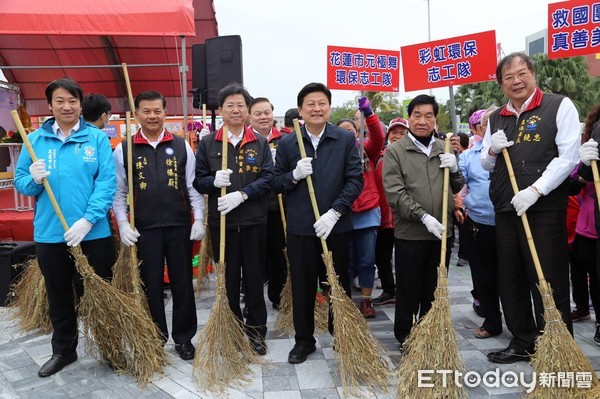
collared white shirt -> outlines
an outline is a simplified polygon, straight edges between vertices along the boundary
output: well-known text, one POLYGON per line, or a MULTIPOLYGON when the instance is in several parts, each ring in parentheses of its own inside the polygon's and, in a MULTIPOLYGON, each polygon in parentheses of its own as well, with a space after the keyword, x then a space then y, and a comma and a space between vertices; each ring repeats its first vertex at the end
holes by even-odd
POLYGON ((412 141, 422 152, 428 156, 429 156, 432 150, 433 146, 433 144, 435 141, 434 135, 432 133, 428 146, 423 145, 421 142, 416 139, 412 132, 408 131, 408 136, 412 141))
MULTIPOLYGON (((559 155, 550 162, 545 170, 537 181, 532 184, 536 188, 544 195, 548 194, 560 185, 569 175, 573 170, 579 161, 579 155, 578 151, 580 144, 581 125, 578 112, 573 103, 567 96, 562 101, 558 109, 556 116, 557 133, 555 139, 559 155)), ((489 150, 491 146, 491 126, 489 123, 483 139, 483 146, 480 157, 483 168, 488 171, 493 171, 496 161, 496 157, 489 155, 489 150)), ((507 110, 518 116, 527 108, 531 102, 536 91, 526 100, 518 113, 510 102, 507 105, 507 110)), ((521 190, 527 187, 520 187, 521 190)))
MULTIPOLYGON (((127 212, 126 199, 128 192, 127 176, 124 166, 122 143, 119 143, 113 153, 113 158, 115 163, 117 182, 117 189, 113 203, 113 209, 117 222, 128 220, 127 212)), ((204 216, 204 197, 193 188, 193 182, 195 178, 195 172, 196 160, 193 152, 187 141, 185 141, 187 160, 185 168, 186 184, 194 216, 194 220, 203 220, 204 216)), ((148 139, 140 129, 141 134, 155 150, 159 142, 163 139, 165 131, 163 130, 159 136, 157 141, 151 142, 148 139)))
POLYGON ((66 136, 59 126, 56 120, 52 125, 52 129, 55 135, 63 142, 72 134, 74 133, 79 129, 80 125, 80 121, 79 121, 69 130, 69 134, 67 135, 66 136))
POLYGON ((316 151, 321 138, 325 130, 326 125, 325 125, 319 134, 316 136, 309 131, 307 126, 306 128, 307 132, 310 138, 315 151, 316 151))
POLYGON ((242 130, 239 135, 240 136, 236 136, 229 131, 228 132, 228 138, 234 147, 243 139, 244 135, 244 128, 242 128, 242 130))

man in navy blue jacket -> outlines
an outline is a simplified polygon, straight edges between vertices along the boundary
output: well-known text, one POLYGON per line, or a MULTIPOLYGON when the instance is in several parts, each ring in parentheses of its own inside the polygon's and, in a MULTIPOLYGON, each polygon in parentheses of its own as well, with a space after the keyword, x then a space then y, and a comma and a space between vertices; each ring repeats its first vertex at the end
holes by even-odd
MULTIPOLYGON (((331 112, 331 92, 324 84, 310 83, 299 92, 297 100, 299 113, 305 122, 302 128, 302 135, 307 157, 301 159, 297 138, 295 134, 284 137, 279 143, 272 186, 276 192, 285 192, 287 200, 287 243, 291 274, 295 339, 296 343, 288 358, 289 363, 303 363, 308 355, 316 350, 314 336, 314 307, 318 276, 325 266, 321 257, 321 237, 327 240, 328 247, 332 251, 334 266, 340 282, 347 294, 351 296, 348 276, 349 252, 348 244, 353 227, 350 215, 352 204, 363 188, 362 169, 355 138, 351 133, 328 122, 331 112), (320 217, 316 222, 314 218, 306 178, 311 175, 317 199, 320 217)), ((332 333, 332 321, 330 316, 329 328, 332 333)))

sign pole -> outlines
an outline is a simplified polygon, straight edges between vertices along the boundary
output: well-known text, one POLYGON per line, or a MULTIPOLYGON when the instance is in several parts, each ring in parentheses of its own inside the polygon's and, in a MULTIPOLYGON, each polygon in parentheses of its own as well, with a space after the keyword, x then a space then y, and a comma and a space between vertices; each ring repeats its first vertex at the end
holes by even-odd
POLYGON ((452 132, 455 137, 458 133, 456 117, 455 103, 453 86, 449 86, 450 107, 450 111, 452 127, 452 132))

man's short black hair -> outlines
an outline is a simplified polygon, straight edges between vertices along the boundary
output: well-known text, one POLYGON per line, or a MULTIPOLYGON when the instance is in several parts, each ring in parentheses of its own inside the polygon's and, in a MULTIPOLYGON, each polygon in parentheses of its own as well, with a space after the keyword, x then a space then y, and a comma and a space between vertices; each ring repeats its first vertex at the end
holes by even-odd
POLYGON ((104 95, 95 93, 90 93, 83 98, 82 107, 82 113, 85 120, 89 122, 97 121, 101 117, 103 113, 109 114, 112 108, 110 103, 104 95))
POLYGON ((138 110, 141 101, 150 101, 159 100, 159 98, 162 102, 163 109, 166 109, 166 100, 164 96, 160 93, 156 91, 147 91, 140 93, 136 96, 134 104, 135 108, 135 110, 138 110))
POLYGON ((63 78, 57 79, 48 84, 45 91, 45 94, 48 104, 52 104, 52 96, 54 91, 59 88, 62 88, 68 91, 70 94, 79 99, 81 103, 83 100, 83 91, 79 85, 73 80, 67 77, 63 78))
POLYGON ((522 52, 514 52, 501 59, 501 60, 498 64, 496 71, 497 80, 500 85, 502 82, 502 71, 504 67, 511 64, 516 58, 521 58, 526 65, 529 70, 535 75, 535 68, 534 63, 531 57, 526 54, 522 52))
POLYGON ((433 106, 434 116, 438 116, 439 107, 435 99, 435 97, 423 94, 421 94, 412 99, 407 108, 408 115, 410 116, 415 106, 420 105, 427 105, 429 104, 433 106))
POLYGON ((253 99, 250 95, 248 91, 240 84, 236 82, 234 82, 224 87, 219 91, 217 96, 218 102, 219 107, 222 107, 226 98, 232 95, 241 94, 244 98, 247 107, 250 107, 253 99))
POLYGON ((300 109, 303 103, 304 98, 310 93, 319 92, 324 93, 327 97, 330 105, 331 103, 331 96, 332 98, 331 92, 324 84, 320 83, 313 82, 306 85, 302 88, 298 94, 297 99, 297 104, 300 109))
POLYGON ((268 98, 264 97, 257 97, 252 100, 249 106, 249 110, 251 110, 254 105, 262 102, 266 102, 270 104, 272 112, 273 110, 274 112, 274 107, 272 103, 270 102, 268 98))
POLYGON ((300 119, 299 113, 297 108, 291 108, 286 111, 284 118, 284 123, 285 127, 293 127, 293 119, 300 119))

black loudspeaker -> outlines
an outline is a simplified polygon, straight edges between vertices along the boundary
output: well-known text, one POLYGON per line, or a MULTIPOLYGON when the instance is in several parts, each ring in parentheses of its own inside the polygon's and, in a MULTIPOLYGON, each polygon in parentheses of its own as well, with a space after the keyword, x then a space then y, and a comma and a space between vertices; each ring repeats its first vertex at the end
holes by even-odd
POLYGON ((235 82, 243 84, 242 47, 241 37, 237 35, 231 36, 224 36, 207 39, 205 43, 206 77, 207 95, 206 102, 209 109, 218 109, 218 92, 224 87, 230 83, 235 82))
POLYGON ((192 100, 193 98, 192 107, 199 109, 203 103, 207 103, 206 64, 206 59, 205 44, 197 44, 192 46, 192 81, 193 92, 192 100))
POLYGON ((35 242, 29 241, 12 241, 10 242, 0 242, 0 306, 4 306, 9 303, 13 295, 10 290, 11 284, 15 282, 22 269, 22 263, 26 261, 31 257, 36 256, 36 251, 35 242))

